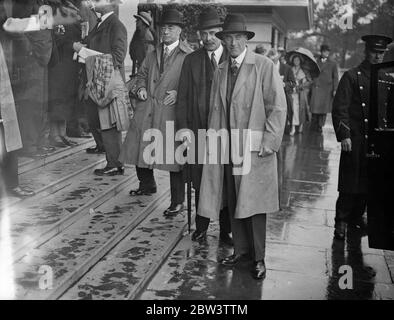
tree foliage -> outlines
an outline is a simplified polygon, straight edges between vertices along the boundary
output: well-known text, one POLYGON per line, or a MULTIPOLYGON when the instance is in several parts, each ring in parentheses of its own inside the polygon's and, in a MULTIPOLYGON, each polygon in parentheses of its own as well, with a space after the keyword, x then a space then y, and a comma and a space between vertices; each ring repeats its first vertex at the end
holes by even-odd
POLYGON ((349 0, 327 0, 321 5, 314 3, 314 22, 312 30, 298 34, 293 34, 291 42, 293 46, 304 46, 313 51, 318 52, 321 44, 325 43, 330 45, 332 50, 333 55, 341 67, 347 68, 355 65, 361 61, 363 57, 363 43, 360 39, 362 35, 369 34, 381 34, 394 37, 394 0, 355 0, 351 1, 351 7, 353 11, 352 22, 352 29, 343 29, 338 21, 343 17, 346 7, 349 3, 349 0))
POLYGON ((178 10, 182 13, 183 17, 184 26, 183 31, 183 37, 188 39, 191 43, 197 41, 198 19, 201 12, 209 6, 216 8, 221 19, 223 21, 227 13, 227 10, 222 4, 214 3, 210 0, 191 0, 175 1, 169 0, 167 5, 145 4, 139 5, 139 10, 150 11, 155 19, 156 24, 159 20, 162 12, 164 8, 174 8, 178 10))

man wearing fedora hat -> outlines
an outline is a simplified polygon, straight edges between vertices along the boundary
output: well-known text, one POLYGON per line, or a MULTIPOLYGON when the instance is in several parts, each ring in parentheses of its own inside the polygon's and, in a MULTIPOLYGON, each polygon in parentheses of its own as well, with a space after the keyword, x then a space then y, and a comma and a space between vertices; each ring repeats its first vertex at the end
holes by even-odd
MULTIPOLYGON (((111 54, 113 62, 114 69, 118 71, 125 81, 124 61, 127 51, 127 30, 115 13, 116 6, 120 0, 91 0, 95 10, 100 16, 96 25, 86 38, 87 48, 106 54, 111 54)), ((87 149, 87 153, 101 153, 105 150, 107 163, 105 167, 94 170, 94 174, 102 176, 124 175, 124 169, 123 164, 118 159, 122 142, 122 132, 117 130, 116 125, 107 130, 101 130, 99 110, 103 108, 97 104, 89 97, 86 101, 86 110, 90 129, 97 146, 87 149)), ((79 42, 74 42, 73 47, 76 52, 83 50, 84 45, 79 42)), ((109 108, 108 104, 105 108, 109 108)))
POLYGON ((338 83, 338 68, 336 62, 329 59, 330 53, 330 47, 326 44, 322 44, 320 50, 320 57, 317 58, 317 62, 321 71, 318 77, 313 82, 311 94, 311 102, 310 102, 312 117, 312 128, 318 132, 321 133, 326 121, 326 115, 332 111, 332 103, 338 83))
POLYGON ((148 53, 154 50, 155 46, 155 39, 154 34, 150 28, 152 23, 152 18, 149 12, 142 11, 133 16, 136 18, 136 28, 129 46, 129 51, 131 59, 133 63, 133 67, 132 72, 133 75, 137 73, 139 67, 142 63, 148 53))
MULTIPOLYGON (((393 39, 380 35, 366 35, 361 38, 365 43, 365 59, 360 65, 345 72, 339 83, 333 103, 332 118, 337 139, 341 144, 341 151, 338 188, 339 194, 336 204, 335 229, 335 239, 344 240, 347 231, 358 229, 365 232, 366 224, 363 217, 367 204, 367 155, 368 125, 368 117, 370 93, 370 84, 371 66, 382 62, 388 45, 393 39)), ((379 76, 382 81, 378 88, 380 97, 386 97, 390 88, 386 83, 390 81, 390 77, 382 73, 379 76)))
MULTIPOLYGON (((177 130, 187 128, 192 130, 197 138, 199 129, 207 129, 208 124, 209 102, 210 92, 213 75, 219 64, 228 59, 229 55, 227 49, 222 46, 221 41, 214 34, 222 30, 222 23, 216 9, 212 7, 209 7, 200 14, 198 27, 200 36, 203 43, 203 47, 188 55, 183 63, 178 92, 178 101, 176 109, 177 121, 177 130)), ((195 190, 195 200, 196 206, 198 206, 200 183, 201 183, 202 165, 195 161, 196 165, 189 164, 185 171, 190 173, 192 183, 195 190)), ((228 213, 222 210, 220 217, 220 240, 227 244, 232 245, 230 219, 228 213)), ((196 215, 196 230, 192 236, 192 240, 199 241, 205 239, 210 220, 204 216, 196 215)), ((196 156, 199 151, 197 145, 196 156)))
POLYGON ((138 99, 134 116, 131 122, 120 156, 121 161, 136 165, 137 176, 139 180, 139 188, 130 191, 130 195, 142 195, 155 193, 157 190, 153 172, 154 168, 170 172, 171 198, 170 207, 163 213, 167 216, 173 216, 182 211, 183 207, 185 189, 180 165, 174 161, 168 162, 167 158, 174 159, 174 151, 180 143, 174 141, 175 148, 166 145, 167 138, 167 127, 175 123, 175 111, 177 100, 179 78, 183 62, 186 55, 192 50, 179 40, 183 24, 181 13, 175 9, 166 9, 163 13, 159 25, 163 43, 146 56, 136 76, 136 81, 131 91, 138 99), (163 154, 163 163, 154 160, 153 154, 148 156, 144 150, 153 142, 144 140, 144 134, 159 130, 163 138, 162 150, 163 154))
MULTIPOLYGON (((234 253, 220 262, 227 266, 233 266, 243 261, 254 261, 252 275, 256 279, 264 279, 266 271, 265 261, 266 213, 278 212, 279 208, 277 163, 276 154, 280 147, 284 131, 286 114, 286 99, 282 81, 272 61, 266 57, 255 53, 247 47, 247 41, 253 37, 254 33, 247 30, 244 16, 239 14, 229 14, 224 21, 223 30, 215 34, 223 41, 230 55, 228 60, 219 65, 214 75, 211 91, 210 108, 208 128, 215 132, 232 130, 226 147, 226 154, 231 155, 230 160, 217 155, 219 162, 204 164, 200 192, 198 215, 217 220, 221 208, 226 208, 230 215, 234 246, 234 253), (245 132, 248 137, 245 145, 239 137, 245 137, 245 132), (243 159, 251 160, 239 164, 240 152, 243 159), (239 145, 245 146, 242 150, 237 150, 239 145)), ((217 150, 210 150, 208 144, 207 157, 209 162, 209 155, 217 150)))

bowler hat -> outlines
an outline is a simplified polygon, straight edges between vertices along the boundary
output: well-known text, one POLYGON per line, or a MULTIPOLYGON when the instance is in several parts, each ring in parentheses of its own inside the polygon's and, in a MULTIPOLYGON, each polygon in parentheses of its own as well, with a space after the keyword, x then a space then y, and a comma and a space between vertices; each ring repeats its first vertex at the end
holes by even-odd
POLYGON ((181 27, 185 26, 184 25, 182 18, 182 13, 175 9, 166 9, 162 14, 161 19, 159 23, 159 25, 169 24, 173 25, 177 25, 181 27))
POLYGON ((320 52, 327 51, 331 51, 329 45, 325 44, 323 44, 322 46, 321 44, 320 51, 320 52))
POLYGON ((258 44, 257 46, 256 44, 255 53, 261 54, 265 54, 267 50, 266 49, 263 44, 258 44))
POLYGON ((392 38, 382 35, 366 35, 361 38, 365 42, 366 48, 370 49, 374 51, 379 51, 383 52, 388 51, 388 50, 387 46, 392 42, 392 38))
POLYGON ((224 22, 223 26, 223 30, 215 34, 217 38, 223 40, 225 34, 234 33, 243 33, 247 35, 248 40, 254 37, 255 33, 247 30, 246 25, 245 19, 244 15, 240 14, 228 14, 224 22))
POLYGON ((137 14, 133 16, 137 19, 139 19, 148 26, 150 26, 152 22, 152 18, 150 14, 148 12, 142 11, 137 14))
POLYGON ((216 9, 212 7, 209 7, 200 13, 199 18, 198 30, 202 30, 217 27, 221 27, 223 24, 220 19, 219 15, 216 9))

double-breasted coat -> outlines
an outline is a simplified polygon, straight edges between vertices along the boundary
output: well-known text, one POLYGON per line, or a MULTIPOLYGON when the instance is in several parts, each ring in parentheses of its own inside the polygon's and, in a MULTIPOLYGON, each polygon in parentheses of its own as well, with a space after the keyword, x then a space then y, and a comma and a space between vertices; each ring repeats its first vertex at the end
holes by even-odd
MULTIPOLYGON (((203 47, 186 56, 183 65, 180 77, 178 93, 178 100, 176 108, 176 120, 177 130, 185 128, 191 129, 196 137, 198 137, 198 129, 207 129, 208 125, 209 106, 209 102, 211 87, 214 71, 207 52, 203 47)), ((196 144, 195 157, 195 165, 191 165, 191 178, 194 188, 199 189, 202 175, 202 164, 198 164, 198 144, 196 144)), ((220 58, 219 64, 228 59, 229 55, 227 50, 223 47, 223 52, 220 58)))
POLYGON ((338 83, 338 70, 337 65, 333 60, 328 59, 323 63, 321 57, 317 59, 317 62, 321 71, 319 76, 315 78, 312 87, 312 92, 310 106, 311 104, 311 112, 314 114, 326 114, 331 112, 333 99, 333 94, 336 90, 338 83))
POLYGON ((105 54, 111 54, 113 58, 113 62, 114 68, 119 69, 124 81, 125 79, 124 62, 127 52, 127 30, 123 24, 115 14, 111 14, 108 18, 103 21, 100 25, 95 27, 89 34, 86 40, 88 48, 98 51, 105 54))
MULTIPOLYGON (((226 93, 227 89, 227 78, 229 66, 229 59, 221 64, 214 76, 211 92, 209 122, 208 128, 216 131, 227 128, 227 119, 229 111, 229 119, 230 129, 251 130, 250 145, 241 140, 232 139, 232 141, 239 141, 240 146, 239 150, 243 151, 243 158, 250 156, 250 170, 246 169, 246 160, 241 164, 245 169, 244 175, 234 175, 237 201, 234 217, 240 219, 263 213, 271 213, 279 210, 277 164, 276 153, 262 158, 257 155, 262 145, 278 152, 282 140, 286 118, 286 99, 282 81, 272 61, 264 56, 256 54, 248 49, 236 80, 229 108, 227 111, 226 93)), ((218 219, 222 203, 224 172, 224 167, 218 155, 219 163, 208 163, 204 165, 200 191, 198 214, 213 219, 218 219)), ((211 152, 217 151, 207 148, 207 160, 211 152)))
POLYGON ((172 161, 167 161, 167 156, 174 158, 175 150, 179 144, 175 142, 175 124, 176 116, 175 114, 176 104, 164 106, 164 101, 167 91, 173 90, 178 91, 178 87, 179 79, 183 62, 187 54, 192 51, 181 40, 176 48, 175 48, 166 61, 162 73, 160 73, 160 63, 162 54, 163 46, 159 46, 147 55, 138 72, 131 93, 136 94, 141 87, 146 88, 148 98, 144 101, 137 101, 135 105, 134 117, 130 122, 130 126, 121 150, 120 161, 126 163, 133 164, 142 168, 154 168, 167 171, 178 172, 182 169, 175 159, 172 161), (154 162, 152 154, 146 151, 144 156, 144 152, 154 139, 147 141, 142 140, 145 133, 152 129, 158 130, 163 138, 163 143, 158 143, 158 147, 162 152, 162 156, 160 161, 154 162), (174 128, 174 137, 171 139, 171 133, 167 131, 166 126, 174 128), (167 145, 166 140, 167 134, 173 143, 173 147, 167 145))
MULTIPOLYGON (((352 144, 352 152, 341 152, 339 172, 338 192, 353 194, 367 194, 367 159, 368 119, 370 103, 370 82, 371 64, 365 60, 360 65, 345 72, 340 81, 334 98, 332 114, 334 128, 338 142, 350 137, 352 144)), ((381 81, 378 88, 379 92, 379 96, 383 101, 387 101, 388 85, 381 81)), ((379 77, 383 80, 390 80, 390 77, 380 73, 379 77)))
POLYGON ((73 60, 74 52, 73 47, 73 43, 81 40, 81 29, 78 23, 63 26, 63 31, 61 27, 56 27, 53 33, 53 45, 52 56, 48 68, 48 112, 50 120, 55 121, 64 121, 69 120, 74 110, 74 106, 77 100, 78 92, 78 76, 79 66, 78 62, 73 60))

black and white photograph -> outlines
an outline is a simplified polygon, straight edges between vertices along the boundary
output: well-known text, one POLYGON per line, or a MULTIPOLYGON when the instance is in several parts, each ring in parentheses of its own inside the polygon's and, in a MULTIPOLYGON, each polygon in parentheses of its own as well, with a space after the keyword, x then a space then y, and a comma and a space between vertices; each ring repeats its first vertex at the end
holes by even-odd
POLYGON ((253 312, 247 301, 258 301, 255 311, 265 307, 261 300, 394 300, 394 0, 0 0, 0 300, 119 300, 142 304, 126 306, 135 318, 138 311, 149 319, 231 316, 244 320, 253 312))

